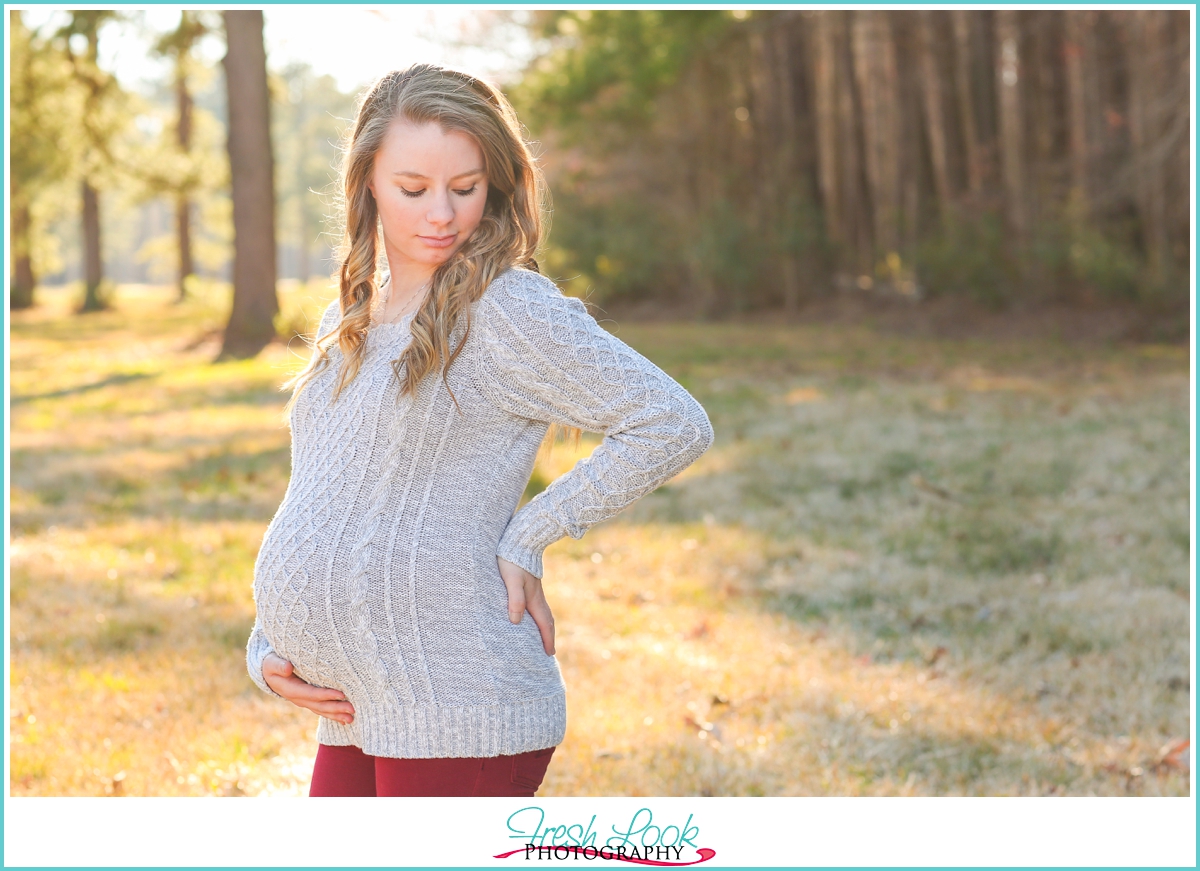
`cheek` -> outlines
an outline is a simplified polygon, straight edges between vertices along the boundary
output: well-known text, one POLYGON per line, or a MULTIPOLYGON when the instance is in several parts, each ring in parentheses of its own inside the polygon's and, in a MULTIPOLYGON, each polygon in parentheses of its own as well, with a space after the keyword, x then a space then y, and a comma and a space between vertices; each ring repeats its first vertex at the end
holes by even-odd
POLYGON ((399 194, 396 194, 377 201, 381 219, 385 224, 402 225, 411 223, 419 218, 420 213, 414 201, 399 194))
POLYGON ((463 223, 469 225, 472 229, 478 225, 482 218, 486 207, 486 192, 481 192, 474 197, 472 197, 467 207, 463 212, 463 223))

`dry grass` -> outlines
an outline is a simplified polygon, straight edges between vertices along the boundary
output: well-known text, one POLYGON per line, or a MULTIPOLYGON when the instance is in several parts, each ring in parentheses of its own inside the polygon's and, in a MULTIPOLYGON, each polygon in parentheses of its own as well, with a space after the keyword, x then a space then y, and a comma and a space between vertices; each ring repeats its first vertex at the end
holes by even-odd
MULTIPOLYGON (((1188 794, 1187 755, 1174 751, 1189 732, 1188 352, 1176 347, 908 339, 852 328, 680 324, 621 328, 620 335, 680 379, 711 412, 718 443, 700 462, 617 518, 547 551, 547 586, 559 627, 559 658, 568 684, 569 730, 542 791, 553 795, 1188 794)), ((47 293, 44 307, 12 318, 11 787, 13 795, 303 794, 315 751, 311 715, 264 697, 244 674, 244 644, 252 621, 251 572, 258 541, 287 484, 288 444, 277 386, 299 359, 275 345, 254 361, 214 365, 218 290, 186 306, 169 305, 167 289, 123 287, 114 313, 73 317, 64 294, 47 293)), ((598 443, 587 435, 578 452, 560 443, 539 462, 530 495, 598 443)), ((321 310, 320 290, 286 288, 285 321, 300 324, 321 310)))

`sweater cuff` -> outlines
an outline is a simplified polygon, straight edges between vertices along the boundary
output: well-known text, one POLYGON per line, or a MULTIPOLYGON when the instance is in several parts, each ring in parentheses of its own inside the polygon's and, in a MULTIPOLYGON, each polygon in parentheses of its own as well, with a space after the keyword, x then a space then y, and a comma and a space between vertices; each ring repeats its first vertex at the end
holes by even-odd
POLYGON ((543 575, 542 555, 546 547, 565 536, 564 530, 550 515, 537 510, 529 511, 531 502, 515 514, 510 521, 501 538, 497 548, 497 555, 518 565, 540 579, 543 575))
POLYGON ((248 643, 246 659, 248 672, 251 678, 260 689, 270 695, 281 698, 264 680, 262 666, 267 654, 274 652, 269 642, 256 624, 248 643))

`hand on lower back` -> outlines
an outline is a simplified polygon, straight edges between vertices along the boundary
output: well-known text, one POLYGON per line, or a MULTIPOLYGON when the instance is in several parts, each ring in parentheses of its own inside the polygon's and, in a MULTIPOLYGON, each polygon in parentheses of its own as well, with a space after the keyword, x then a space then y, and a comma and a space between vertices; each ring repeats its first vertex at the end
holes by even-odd
POLYGON ((270 653, 265 657, 262 668, 264 680, 273 691, 294 704, 332 720, 348 724, 353 721, 354 709, 340 690, 313 686, 293 674, 292 664, 276 654, 270 653))
POLYGON ((511 622, 519 624, 526 609, 539 629, 545 652, 549 655, 553 655, 555 651, 554 636, 554 619, 544 593, 541 580, 516 564, 497 556, 500 573, 508 592, 508 614, 511 622))

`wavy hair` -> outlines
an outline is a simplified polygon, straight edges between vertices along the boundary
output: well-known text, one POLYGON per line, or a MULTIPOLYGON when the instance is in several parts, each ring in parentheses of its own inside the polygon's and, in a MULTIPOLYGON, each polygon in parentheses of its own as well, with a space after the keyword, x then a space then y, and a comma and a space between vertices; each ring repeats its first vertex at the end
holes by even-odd
MULTIPOLYGON (((377 298, 382 233, 376 203, 368 187, 377 154, 392 122, 400 118, 418 125, 434 122, 444 131, 458 131, 473 137, 483 155, 488 191, 483 216, 475 230, 454 256, 435 270, 426 297, 410 321, 411 341, 392 365, 400 384, 398 397, 415 393, 418 384, 440 364, 442 379, 462 349, 470 332, 470 308, 494 278, 513 265, 539 270, 534 255, 543 238, 548 197, 543 174, 526 141, 514 108, 497 88, 468 74, 430 64, 418 64, 382 75, 360 98, 356 119, 343 144, 339 192, 343 232, 337 255, 341 319, 335 329, 314 339, 312 359, 285 387, 293 389, 289 410, 303 387, 330 363, 329 350, 335 343, 344 355, 334 392, 334 400, 358 374, 365 350, 372 309, 377 298), (466 325, 461 342, 450 352, 451 333, 463 317, 466 325)), ((579 429, 562 427, 579 442, 579 429)))

